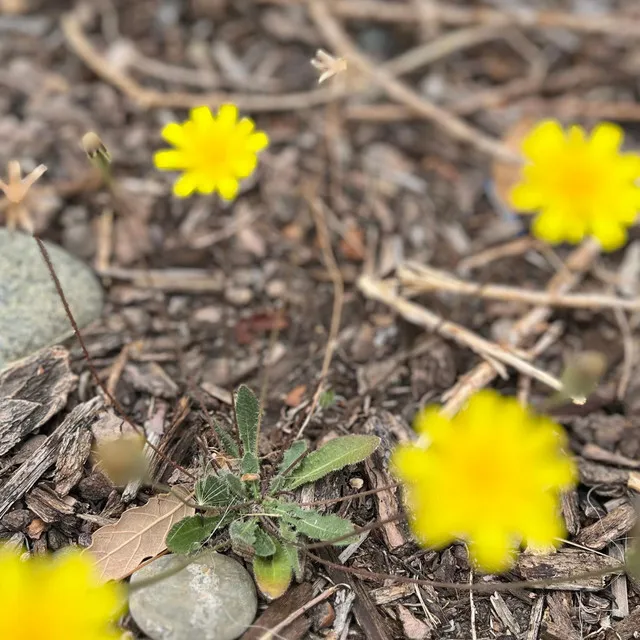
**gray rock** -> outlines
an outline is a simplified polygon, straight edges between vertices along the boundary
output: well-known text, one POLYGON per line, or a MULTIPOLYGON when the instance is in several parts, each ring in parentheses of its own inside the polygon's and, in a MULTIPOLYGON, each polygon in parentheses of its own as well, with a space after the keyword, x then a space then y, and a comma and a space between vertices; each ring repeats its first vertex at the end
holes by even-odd
MULTIPOLYGON (((0 370, 9 363, 26 356, 42 348, 69 338, 73 334, 70 324, 35 241, 31 236, 20 232, 12 232, 0 227, 0 370)), ((77 323, 82 329, 100 316, 103 306, 103 292, 100 284, 90 268, 58 246, 46 243, 53 263, 77 323)))
MULTIPOLYGON (((174 574, 131 594, 129 600, 130 613, 140 629, 154 640, 235 640, 253 623, 257 610, 257 597, 253 580, 247 571, 234 559, 212 552, 205 552, 193 562, 174 574)), ((131 582, 134 585, 168 570, 184 560, 168 554, 147 565, 133 575, 131 582)))

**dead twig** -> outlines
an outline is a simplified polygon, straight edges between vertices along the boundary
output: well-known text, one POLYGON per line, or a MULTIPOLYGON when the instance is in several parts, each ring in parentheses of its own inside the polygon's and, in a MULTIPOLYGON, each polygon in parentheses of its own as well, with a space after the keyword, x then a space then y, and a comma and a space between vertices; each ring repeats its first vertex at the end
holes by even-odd
MULTIPOLYGON (((595 240, 589 239, 571 253, 565 263, 565 269, 556 274, 550 281, 547 288, 548 292, 558 295, 564 294, 576 286, 584 274, 591 266, 599 254, 601 248, 595 240)), ((474 368, 443 396, 445 404, 442 410, 446 415, 453 415, 462 408, 472 394, 490 383, 495 377, 496 373, 492 366, 486 363, 481 363, 474 368)), ((543 306, 533 309, 515 323, 510 332, 510 344, 515 347, 521 345, 528 337, 538 334, 552 311, 551 307, 543 306)))
POLYGON ((484 134, 449 112, 427 101, 383 68, 377 66, 361 53, 330 11, 326 0, 308 0, 309 12, 320 32, 333 49, 341 56, 347 59, 349 64, 358 67, 362 73, 379 86, 392 98, 405 105, 440 127, 455 139, 470 144, 479 150, 492 156, 508 162, 517 162, 521 159, 497 140, 484 134))
MULTIPOLYGON (((368 276, 362 276, 358 282, 358 287, 366 297, 383 302, 392 308, 404 318, 410 322, 423 327, 470 349, 486 359, 493 360, 506 364, 556 390, 561 390, 563 386, 561 381, 534 366, 513 352, 483 338, 466 328, 453 322, 447 321, 430 311, 408 300, 395 292, 393 286, 387 282, 377 280, 368 276)), ((495 373, 495 367, 491 363, 491 368, 495 373)))
POLYGON ((480 297, 480 298, 554 307, 589 309, 607 309, 636 311, 640 310, 640 299, 626 299, 611 295, 599 294, 560 294, 547 291, 532 291, 511 286, 488 284, 487 285, 464 281, 447 272, 415 263, 406 263, 398 267, 397 274, 400 283, 412 293, 423 293, 435 291, 445 291, 462 295, 480 297))
POLYGON ((344 283, 341 273, 334 256, 326 223, 323 206, 312 191, 308 190, 305 195, 313 216, 325 264, 333 283, 334 291, 334 297, 331 320, 330 330, 321 370, 319 382, 307 415, 297 434, 296 439, 300 438, 310 421, 319 400, 334 352, 342 314, 344 295, 344 283))

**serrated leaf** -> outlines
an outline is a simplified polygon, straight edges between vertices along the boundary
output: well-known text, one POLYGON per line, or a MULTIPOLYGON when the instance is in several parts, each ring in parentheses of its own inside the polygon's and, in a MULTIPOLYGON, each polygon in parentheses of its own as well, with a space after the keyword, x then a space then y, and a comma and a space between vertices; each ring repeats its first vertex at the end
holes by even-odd
POLYGON ((275 541, 276 552, 267 558, 256 556, 253 561, 254 576, 259 589, 268 599, 275 599, 281 597, 287 590, 291 582, 292 576, 292 566, 288 555, 281 544, 275 541))
POLYGON ((245 500, 247 496, 245 486, 243 482, 234 474, 228 471, 221 471, 219 476, 223 477, 228 485, 231 494, 240 500, 245 500))
POLYGON ((229 532, 232 542, 240 544, 245 547, 253 549, 256 538, 256 533, 258 522, 254 517, 242 520, 235 520, 229 527, 229 532))
POLYGON ((225 478, 218 475, 213 474, 197 481, 195 485, 195 492, 196 502, 200 505, 210 507, 226 506, 230 504, 231 500, 229 485, 225 478))
POLYGON ((259 474, 259 462, 257 457, 253 452, 248 452, 243 455, 241 466, 241 470, 243 474, 259 474))
POLYGON ((282 474, 286 471, 290 473, 303 461, 301 460, 293 467, 290 466, 307 450, 308 446, 307 442, 304 440, 299 440, 292 443, 290 447, 285 452, 278 468, 278 474, 282 474))
POLYGON ((240 458, 240 452, 237 444, 231 434, 225 429, 212 417, 211 422, 225 453, 232 458, 236 459, 240 458))
POLYGON ((377 436, 359 435, 351 435, 336 438, 331 440, 322 447, 308 455, 301 463, 299 467, 290 475, 287 484, 288 488, 294 489, 300 486, 317 480, 334 471, 340 470, 346 466, 362 461, 374 452, 381 442, 377 436))
MULTIPOLYGON (((163 494, 151 498, 144 506, 127 509, 115 524, 103 526, 93 534, 92 544, 85 551, 95 557, 99 577, 104 580, 120 580, 136 568, 144 558, 155 556, 166 548, 166 536, 172 526, 184 518, 194 514, 195 509, 185 504, 172 494, 163 494)), ((180 491, 186 497, 187 491, 180 491)))
POLYGON ((256 529, 255 535, 254 550, 257 556, 266 557, 273 555, 277 549, 273 538, 260 527, 256 529))
POLYGON ((170 530, 166 537, 166 543, 167 547, 171 552, 181 554, 188 554, 198 550, 207 539, 222 525, 223 516, 206 517, 195 515, 184 519, 174 525, 170 530))
POLYGON ((293 570, 295 577, 297 581, 301 581, 303 576, 302 575, 302 566, 300 560, 300 556, 299 549, 292 544, 284 543, 283 545, 283 549, 293 570))
POLYGON ((235 410, 238 429, 245 454, 250 452, 257 456, 257 442, 258 428, 260 420, 260 408, 258 399, 252 391, 245 385, 241 385, 236 392, 235 397, 235 410))
MULTIPOLYGON (((354 526, 350 521, 333 514, 323 515, 313 510, 306 510, 295 504, 278 501, 268 502, 268 508, 279 514, 300 533, 314 540, 327 541, 347 535, 354 531, 354 526)), ((350 544, 353 540, 347 539, 336 543, 336 545, 350 544)))

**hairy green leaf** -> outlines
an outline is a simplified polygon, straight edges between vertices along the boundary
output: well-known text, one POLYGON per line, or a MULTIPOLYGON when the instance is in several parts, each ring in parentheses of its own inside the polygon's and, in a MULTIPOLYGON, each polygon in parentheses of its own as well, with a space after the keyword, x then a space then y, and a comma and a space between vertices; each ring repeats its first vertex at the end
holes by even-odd
POLYGON ((181 554, 187 554, 198 550, 202 545, 215 531, 220 526, 222 526, 223 516, 206 517, 198 515, 194 515, 183 519, 175 524, 169 531, 166 537, 166 543, 167 547, 171 552, 181 554))
POLYGON ((231 472, 223 470, 218 473, 224 479, 228 486, 230 493, 241 501, 245 500, 247 497, 246 489, 244 483, 240 479, 240 478, 231 472))
POLYGON ((278 474, 282 474, 286 471, 290 474, 302 461, 301 459, 294 467, 290 466, 307 450, 308 446, 306 440, 299 440, 292 443, 290 447, 284 452, 282 460, 278 468, 278 474))
POLYGON ((232 458, 237 459, 240 457, 238 446, 231 434, 219 424, 216 420, 212 418, 212 425, 219 439, 224 451, 224 453, 232 458))
POLYGON ((259 526, 257 527, 255 534, 255 538, 254 549, 257 556, 266 557, 273 555, 276 551, 276 547, 274 539, 259 526))
MULTIPOLYGON (((296 504, 279 501, 268 502, 268 508, 272 511, 281 515, 286 522, 292 526, 300 533, 314 540, 329 541, 349 534, 354 531, 354 526, 350 521, 333 514, 323 515, 314 510, 305 510, 296 504)), ((335 543, 337 545, 350 544, 354 539, 347 539, 335 543)))
POLYGON ((226 506, 230 504, 231 498, 228 484, 223 477, 213 474, 201 479, 196 482, 194 491, 197 504, 202 506, 213 507, 226 506))
POLYGON ((253 566, 256 582, 261 592, 269 599, 275 599, 281 597, 287 590, 291 582, 292 576, 292 566, 289 557, 280 543, 276 541, 274 543, 276 547, 275 553, 268 557, 264 557, 256 556, 253 561, 253 566))
POLYGON ((243 455, 241 466, 241 470, 243 474, 255 474, 259 473, 259 462, 257 457, 253 452, 248 452, 243 455))
POLYGON ((256 518, 234 520, 229 527, 229 532, 232 542, 237 542, 249 547, 253 548, 256 538, 256 533, 258 522, 256 518))
POLYGON ((327 442, 324 446, 308 455, 301 463, 299 467, 290 475, 287 484, 288 488, 293 489, 305 484, 316 481, 331 472, 339 470, 348 465, 357 463, 368 457, 380 445, 380 440, 377 436, 357 435, 350 435, 336 438, 327 442))
POLYGON ((302 567, 300 560, 300 556, 299 549, 295 545, 287 543, 283 543, 283 549, 293 570, 296 580, 301 581, 303 576, 302 567))
POLYGON ((235 396, 235 410, 238 429, 245 454, 251 453, 257 456, 257 444, 258 428, 260 420, 260 408, 258 399, 252 391, 245 385, 241 385, 237 390, 235 396))

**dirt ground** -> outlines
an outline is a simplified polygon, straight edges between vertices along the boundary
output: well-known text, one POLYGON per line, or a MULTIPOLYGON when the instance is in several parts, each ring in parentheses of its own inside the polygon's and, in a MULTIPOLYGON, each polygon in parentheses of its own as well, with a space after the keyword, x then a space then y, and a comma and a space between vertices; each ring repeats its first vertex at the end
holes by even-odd
MULTIPOLYGON (((626 0, 335 0, 95 0, 73 3, 49 0, 0 0, 0 165, 17 158, 27 171, 42 162, 49 168, 28 201, 37 232, 97 268, 108 294, 103 318, 84 332, 94 365, 135 422, 180 423, 159 436, 163 450, 188 469, 196 469, 212 445, 203 408, 225 421, 231 419, 230 393, 240 381, 266 393, 261 449, 265 457, 280 451, 301 431, 314 443, 336 434, 372 432, 383 437, 383 447, 370 461, 316 486, 315 499, 348 495, 390 484, 387 454, 397 441, 410 437, 410 423, 419 406, 462 398, 459 383, 483 361, 475 351, 417 323, 357 283, 363 272, 377 285, 408 260, 472 280, 542 291, 559 276, 562 290, 637 297, 640 275, 637 229, 624 250, 601 257, 563 246, 552 251, 528 238, 528 220, 514 217, 499 198, 504 182, 494 147, 519 123, 550 116, 590 126, 602 118, 623 123, 630 148, 639 142, 640 5, 626 0), (170 175, 154 170, 151 154, 163 145, 159 132, 166 122, 185 119, 189 106, 234 102, 270 135, 271 144, 239 198, 228 206, 215 197, 173 198, 170 175), (97 131, 112 155, 117 198, 101 187, 79 144, 84 132, 97 131), (311 60, 320 46, 336 56, 366 56, 365 65, 350 64, 346 79, 338 77, 319 86, 311 60), (307 421, 318 384, 324 385, 320 404, 307 421), (470 126, 470 135, 456 135, 451 118, 470 126), (578 262, 569 285, 566 260, 578 262)), ((507 344, 511 324, 527 320, 516 345, 521 353, 538 345, 532 361, 538 369, 558 377, 571 354, 590 349, 607 354, 608 368, 600 385, 585 404, 560 406, 553 414, 568 430, 581 470, 581 486, 563 504, 573 551, 572 572, 596 567, 602 556, 619 560, 634 522, 632 504, 640 461, 640 411, 636 329, 639 315, 596 304, 587 309, 545 308, 514 300, 492 300, 452 293, 422 293, 406 299, 497 344, 507 344)), ((491 595, 364 579, 308 560, 301 600, 335 582, 349 582, 356 600, 332 597, 329 602, 344 618, 339 627, 325 609, 308 612, 282 638, 411 638, 630 639, 640 632, 640 583, 621 577, 545 590, 517 588, 491 595)), ((0 522, 4 537, 21 532, 35 550, 90 543, 90 534, 133 504, 143 504, 152 492, 142 489, 127 499, 87 466, 69 494, 76 500, 75 513, 44 518, 23 495, 0 522)), ((370 533, 344 564, 380 573, 463 583, 490 579, 471 575, 463 545, 439 553, 418 548, 403 524, 392 523, 370 533)), ((397 512, 400 498, 393 490, 340 503, 339 513, 364 526, 397 512)), ((551 393, 543 384, 507 366, 505 377, 489 375, 487 384, 539 406, 551 393)), ((99 394, 77 342, 71 341, 72 367, 81 380, 61 415, 40 430, 47 435, 75 405, 99 394)), ((545 564, 535 559, 494 582, 562 575, 553 557, 545 564)), ((13 450, 0 463, 0 485, 20 463, 13 450)), ((158 464, 155 479, 172 485, 181 478, 170 467, 158 464)), ((287 607, 279 601, 269 605, 276 614, 287 607)), ((339 562, 331 549, 322 557, 339 562)))

